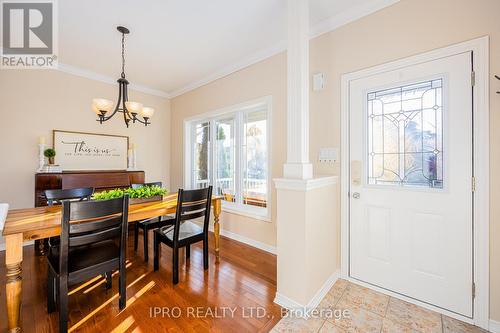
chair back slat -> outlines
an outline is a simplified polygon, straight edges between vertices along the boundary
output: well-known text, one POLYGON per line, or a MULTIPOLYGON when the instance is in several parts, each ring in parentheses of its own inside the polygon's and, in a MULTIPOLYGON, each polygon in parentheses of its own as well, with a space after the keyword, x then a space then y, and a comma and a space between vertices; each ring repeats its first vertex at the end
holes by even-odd
POLYGON ((86 245, 106 240, 111 240, 119 238, 121 231, 120 224, 116 227, 104 229, 100 231, 95 232, 71 235, 69 239, 69 247, 74 247, 86 245))
POLYGON ((60 189, 49 190, 45 190, 44 194, 47 200, 47 205, 51 206, 55 204, 60 204, 64 200, 70 200, 79 201, 90 200, 94 192, 94 188, 89 187, 89 188, 60 189))
POLYGON ((187 190, 179 189, 175 222, 174 229, 173 240, 174 244, 178 243, 179 239, 181 224, 186 221, 204 217, 203 226, 203 233, 208 234, 208 226, 210 217, 210 213, 212 190, 212 185, 207 188, 192 190, 187 190))
POLYGON ((61 275, 68 275, 68 256, 71 248, 87 245, 108 240, 116 242, 120 247, 119 260, 124 262, 125 256, 127 233, 129 198, 127 194, 123 197, 114 199, 98 201, 78 201, 78 202, 66 200, 62 201, 62 219, 59 264, 59 269, 61 275))
POLYGON ((122 208, 123 202, 115 199, 110 199, 108 200, 88 201, 78 202, 74 202, 70 207, 70 214, 69 218, 71 221, 80 220, 88 220, 103 217, 107 217, 116 214, 122 213, 123 207, 122 208))
POLYGON ((201 210, 206 208, 206 199, 205 201, 192 203, 183 203, 182 208, 181 206, 181 211, 183 214, 189 212, 194 211, 201 210))
POLYGON ((211 185, 207 188, 198 189, 192 190, 183 190, 182 198, 181 198, 183 203, 193 202, 205 200, 207 197, 209 189, 211 189, 211 185))
POLYGON ((204 209, 202 210, 197 212, 186 214, 182 214, 180 218, 181 221, 191 220, 202 217, 206 215, 206 210, 204 209))
POLYGON ((134 190, 135 189, 145 186, 155 186, 162 187, 162 182, 151 182, 147 183, 137 183, 131 184, 131 186, 134 190))
POLYGON ((121 224, 121 215, 115 216, 98 220, 94 222, 93 221, 78 223, 70 223, 70 235, 75 234, 92 232, 96 232, 100 230, 118 226, 121 224))

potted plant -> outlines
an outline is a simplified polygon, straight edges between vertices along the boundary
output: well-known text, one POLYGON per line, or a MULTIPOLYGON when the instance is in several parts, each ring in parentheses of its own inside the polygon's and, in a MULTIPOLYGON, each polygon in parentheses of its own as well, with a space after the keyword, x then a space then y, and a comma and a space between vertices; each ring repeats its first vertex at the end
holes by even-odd
POLYGON ((44 156, 48 158, 49 164, 49 165, 53 165, 54 163, 54 158, 56 155, 56 151, 54 149, 50 148, 44 150, 44 156))
POLYGON ((105 200, 122 197, 125 193, 129 195, 130 199, 129 202, 130 204, 141 203, 156 201, 161 201, 164 195, 166 195, 169 191, 158 186, 143 186, 135 189, 131 188, 121 189, 114 189, 95 193, 92 197, 93 200, 105 200))

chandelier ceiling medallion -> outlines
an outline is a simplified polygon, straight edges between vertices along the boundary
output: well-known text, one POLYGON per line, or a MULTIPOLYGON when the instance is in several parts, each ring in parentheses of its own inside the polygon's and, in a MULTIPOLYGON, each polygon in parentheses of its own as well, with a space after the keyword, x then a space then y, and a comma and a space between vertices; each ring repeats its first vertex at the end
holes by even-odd
POLYGON ((118 26, 117 29, 122 35, 122 40, 121 44, 122 48, 122 69, 121 76, 117 81, 119 85, 119 93, 117 102, 113 112, 110 114, 113 107, 113 101, 102 98, 95 98, 92 102, 92 108, 99 118, 96 120, 102 123, 110 119, 119 112, 123 114, 123 118, 127 127, 129 127, 130 120, 133 123, 139 122, 146 126, 150 124, 149 120, 150 120, 154 113, 154 109, 150 107, 144 107, 141 103, 128 100, 128 87, 129 82, 126 78, 125 71, 125 35, 130 33, 129 29, 122 26, 118 26))

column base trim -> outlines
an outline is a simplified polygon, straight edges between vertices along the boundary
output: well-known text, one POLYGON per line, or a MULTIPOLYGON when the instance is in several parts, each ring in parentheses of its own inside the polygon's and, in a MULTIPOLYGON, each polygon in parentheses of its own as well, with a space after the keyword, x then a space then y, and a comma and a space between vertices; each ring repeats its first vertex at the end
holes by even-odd
POLYGON ((283 174, 285 178, 302 179, 312 179, 313 177, 313 167, 311 163, 286 163, 283 167, 283 174))
POLYGON ((282 189, 300 191, 308 191, 314 189, 332 185, 337 184, 338 180, 338 176, 317 176, 316 178, 306 179, 279 178, 274 179, 276 189, 282 189))

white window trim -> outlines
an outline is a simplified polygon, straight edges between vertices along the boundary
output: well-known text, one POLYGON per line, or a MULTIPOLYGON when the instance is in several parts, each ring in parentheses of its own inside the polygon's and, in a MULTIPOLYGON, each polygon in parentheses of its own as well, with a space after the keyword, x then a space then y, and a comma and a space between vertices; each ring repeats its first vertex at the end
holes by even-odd
MULTIPOLYGON (((193 156, 191 147, 193 138, 192 128, 192 124, 198 122, 202 121, 208 118, 213 119, 223 118, 240 112, 246 109, 250 109, 260 104, 266 104, 267 108, 267 201, 267 208, 254 207, 247 205, 239 205, 223 201, 222 210, 226 212, 244 216, 263 221, 271 222, 272 204, 272 190, 271 186, 272 174, 271 162, 272 152, 272 96, 266 96, 260 98, 218 109, 184 119, 184 159, 183 172, 184 188, 191 188, 192 180, 192 162, 193 156)), ((242 180, 241 174, 241 153, 239 148, 241 145, 241 140, 238 136, 241 121, 235 120, 235 130, 235 147, 236 145, 235 154, 235 178, 242 180)), ((212 121, 210 130, 211 140, 216 133, 213 129, 214 123, 212 121)), ((213 171, 215 161, 209 157, 209 164, 213 171)), ((239 195, 242 184, 236 184, 237 194, 239 195)))

